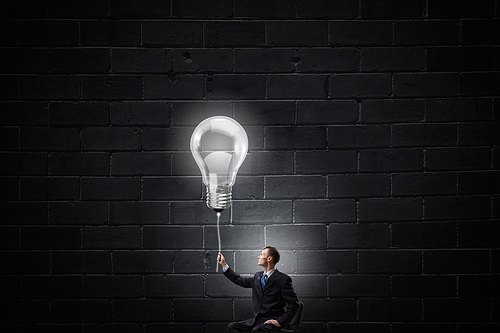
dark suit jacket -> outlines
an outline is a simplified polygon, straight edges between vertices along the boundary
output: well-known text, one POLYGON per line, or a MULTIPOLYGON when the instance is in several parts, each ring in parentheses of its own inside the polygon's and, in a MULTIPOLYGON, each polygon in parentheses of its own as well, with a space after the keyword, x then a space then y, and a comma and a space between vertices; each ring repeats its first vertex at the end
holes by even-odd
POLYGON ((294 290, 291 278, 287 275, 280 272, 276 269, 269 278, 263 291, 260 282, 263 275, 263 271, 257 273, 252 277, 242 277, 230 268, 223 274, 234 283, 242 287, 248 288, 252 288, 253 310, 254 317, 252 320, 252 324, 258 316, 265 319, 276 319, 281 326, 285 327, 292 319, 299 307, 298 297, 294 290))

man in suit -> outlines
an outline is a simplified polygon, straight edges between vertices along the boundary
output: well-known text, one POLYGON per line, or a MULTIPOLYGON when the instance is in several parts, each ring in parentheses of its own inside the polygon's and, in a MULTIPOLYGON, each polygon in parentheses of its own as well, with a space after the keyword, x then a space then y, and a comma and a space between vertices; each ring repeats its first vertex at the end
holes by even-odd
POLYGON ((227 332, 279 332, 282 327, 286 327, 297 311, 299 307, 298 297, 294 290, 291 278, 287 275, 277 270, 275 267, 280 258, 280 254, 276 248, 269 246, 264 248, 258 258, 258 265, 263 267, 264 271, 257 272, 253 277, 242 277, 233 271, 226 262, 223 255, 219 253, 217 260, 223 268, 224 275, 235 284, 245 288, 252 288, 253 312, 253 318, 244 321, 234 322, 228 325, 227 332))

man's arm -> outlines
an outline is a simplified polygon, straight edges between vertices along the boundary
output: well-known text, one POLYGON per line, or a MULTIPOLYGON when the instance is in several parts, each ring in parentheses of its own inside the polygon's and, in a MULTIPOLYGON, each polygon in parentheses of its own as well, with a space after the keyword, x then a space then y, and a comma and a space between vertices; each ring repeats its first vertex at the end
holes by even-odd
POLYGON ((247 277, 242 277, 238 274, 233 271, 227 264, 225 261, 224 257, 220 252, 217 258, 217 260, 221 266, 223 266, 224 275, 230 280, 234 283, 242 287, 247 288, 252 288, 253 278, 247 277))

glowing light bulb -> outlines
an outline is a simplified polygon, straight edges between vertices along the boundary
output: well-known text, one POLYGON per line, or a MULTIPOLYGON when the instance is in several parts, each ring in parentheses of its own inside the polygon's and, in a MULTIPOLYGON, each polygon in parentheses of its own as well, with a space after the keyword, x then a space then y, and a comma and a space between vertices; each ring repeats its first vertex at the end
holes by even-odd
POLYGON ((232 118, 221 116, 214 116, 204 120, 197 126, 192 134, 190 142, 190 148, 193 156, 201 172, 203 182, 206 186, 206 202, 208 207, 219 213, 231 205, 232 197, 232 187, 236 180, 237 173, 246 156, 248 149, 248 138, 246 133, 242 126, 232 118))

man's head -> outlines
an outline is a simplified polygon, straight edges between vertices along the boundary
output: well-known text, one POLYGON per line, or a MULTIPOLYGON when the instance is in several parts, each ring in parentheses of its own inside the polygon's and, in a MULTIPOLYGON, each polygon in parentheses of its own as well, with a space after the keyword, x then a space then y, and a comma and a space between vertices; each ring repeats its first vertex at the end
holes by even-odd
POLYGON ((270 246, 266 246, 263 250, 259 256, 259 265, 265 267, 269 266, 269 265, 273 267, 278 263, 280 259, 280 255, 278 250, 274 247, 270 246))

